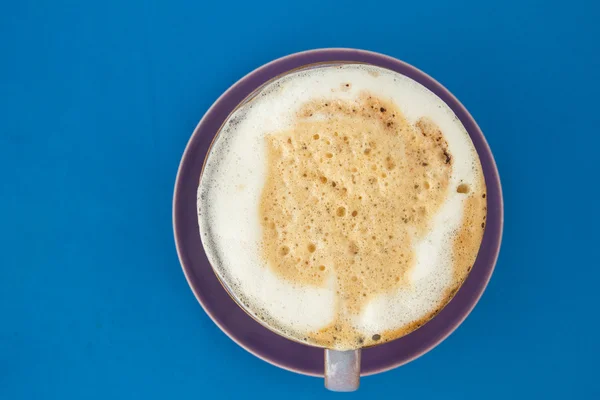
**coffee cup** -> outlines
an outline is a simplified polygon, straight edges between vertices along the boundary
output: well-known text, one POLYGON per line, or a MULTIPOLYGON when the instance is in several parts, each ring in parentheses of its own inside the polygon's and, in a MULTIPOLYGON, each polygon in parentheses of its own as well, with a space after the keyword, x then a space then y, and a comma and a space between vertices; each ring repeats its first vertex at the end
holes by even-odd
MULTIPOLYGON (((188 280, 199 298, 200 301, 198 286, 195 278, 192 276, 194 267, 190 258, 188 258, 185 255, 187 244, 184 244, 182 237, 183 234, 182 227, 190 221, 183 221, 181 213, 185 207, 187 209, 190 199, 182 199, 183 187, 189 186, 188 176, 196 176, 202 182, 202 179, 211 179, 217 183, 224 180, 230 183, 228 189, 217 195, 221 196, 218 201, 211 204, 221 204, 212 208, 225 210, 223 216, 231 217, 231 210, 243 203, 232 201, 234 208, 221 207, 227 201, 227 196, 221 196, 223 193, 227 194, 227 190, 239 190, 239 197, 244 197, 244 190, 248 199, 256 198, 258 191, 263 189, 256 184, 256 190, 253 191, 244 186, 244 182, 246 182, 246 186, 252 185, 252 176, 240 177, 239 182, 227 175, 216 176, 214 171, 215 167, 211 166, 211 156, 218 153, 217 158, 222 157, 222 153, 219 154, 219 143, 229 139, 223 133, 233 124, 240 125, 240 115, 249 112, 247 110, 255 106, 260 112, 269 109, 269 105, 262 105, 262 110, 257 106, 257 100, 265 100, 265 91, 271 89, 286 91, 293 94, 293 87, 282 87, 281 82, 294 74, 301 75, 304 74, 304 82, 301 82, 300 87, 306 87, 307 80, 315 81, 315 76, 331 84, 325 87, 326 90, 332 90, 334 87, 339 87, 339 92, 329 92, 334 94, 328 96, 310 94, 310 98, 318 98, 324 104, 333 103, 341 109, 353 106, 348 104, 360 105, 360 103, 344 103, 339 101, 353 94, 349 92, 348 87, 359 87, 358 93, 366 92, 364 89, 369 89, 369 85, 380 85, 383 76, 389 72, 389 79, 401 79, 401 77, 405 77, 411 81, 408 83, 423 86, 423 93, 431 94, 441 102, 435 105, 443 105, 448 108, 443 110, 447 117, 455 117, 455 125, 463 128, 466 138, 470 139, 471 147, 477 156, 474 158, 467 159, 466 163, 464 161, 465 158, 468 158, 465 154, 456 151, 446 151, 448 149, 443 147, 431 147, 432 156, 440 156, 438 160, 435 157, 432 160, 440 163, 440 169, 450 163, 448 160, 452 155, 457 164, 454 167, 456 170, 463 170, 463 175, 444 180, 451 188, 444 187, 442 191, 444 193, 453 192, 455 198, 464 197, 467 192, 487 200, 476 203, 481 207, 485 207, 485 213, 475 213, 468 214, 487 219, 485 221, 470 221, 470 225, 476 223, 480 230, 480 239, 477 240, 475 250, 471 249, 472 260, 468 261, 462 276, 458 277, 456 282, 453 283, 447 279, 445 281, 437 278, 434 282, 439 288, 441 282, 447 286, 440 289, 447 289, 447 295, 434 304, 428 299, 429 308, 414 302, 423 298, 418 296, 407 299, 416 308, 422 311, 415 316, 409 317, 403 326, 398 327, 397 332, 392 334, 387 333, 387 338, 381 323, 375 328, 378 331, 350 329, 355 336, 348 336, 342 340, 335 338, 335 341, 331 342, 331 334, 322 336, 327 336, 329 342, 322 340, 320 341, 314 337, 310 338, 308 333, 315 326, 323 324, 323 318, 310 327, 310 318, 303 320, 297 310, 308 310, 307 313, 313 316, 317 313, 315 310, 319 310, 319 304, 315 305, 314 298, 323 299, 323 304, 330 304, 322 307, 325 310, 321 313, 327 316, 329 312, 325 309, 331 309, 331 296, 327 298, 327 294, 336 288, 335 286, 328 288, 323 286, 318 287, 311 294, 313 298, 301 298, 310 291, 293 292, 293 289, 284 288, 282 293, 281 287, 269 286, 265 279, 261 282, 241 281, 245 288, 253 285, 263 286, 258 289, 268 292, 264 295, 266 299, 272 298, 275 299, 275 303, 281 303, 281 299, 288 299, 287 307, 283 307, 284 310, 283 314, 277 314, 280 311, 277 307, 265 311, 265 302, 259 305, 256 296, 253 298, 247 294, 249 291, 240 290, 240 279, 236 279, 230 275, 235 271, 223 268, 222 256, 223 248, 232 246, 223 246, 222 243, 240 243, 234 254, 239 256, 245 246, 253 247, 257 241, 240 239, 239 229, 249 231, 252 227, 253 222, 246 225, 241 222, 245 216, 252 220, 258 220, 258 212, 254 216, 253 211, 243 210, 243 213, 238 218, 230 218, 229 222, 222 218, 205 218, 204 220, 206 223, 203 230, 203 208, 210 207, 211 192, 208 190, 202 190, 202 183, 198 192, 198 202, 201 218, 199 219, 200 230, 205 250, 204 256, 207 254, 216 275, 228 294, 245 312, 259 324, 284 338, 284 340, 297 342, 298 345, 325 348, 325 376, 326 376, 326 386, 333 390, 353 390, 358 387, 361 351, 366 352, 391 345, 396 342, 412 337, 429 328, 429 330, 435 320, 449 314, 448 308, 452 313, 450 320, 457 321, 465 317, 469 310, 472 308, 485 287, 492 271, 497 255, 501 236, 501 227, 502 227, 502 201, 497 171, 485 140, 474 121, 458 101, 451 95, 443 87, 421 72, 397 60, 377 54, 355 50, 320 50, 302 53, 278 60, 256 71, 240 81, 218 101, 217 104, 209 111, 201 123, 200 123, 196 132, 192 138, 181 163, 174 200, 174 223, 175 223, 176 240, 178 245, 179 254, 188 280), (198 165, 190 166, 186 169, 186 162, 191 158, 191 152, 198 152, 197 145, 194 142, 201 131, 207 131, 207 122, 211 122, 213 127, 220 120, 218 131, 213 133, 215 138, 210 149, 203 150, 198 153, 202 153, 196 157, 196 160, 203 155, 209 154, 204 162, 204 169, 201 168, 198 170, 198 165), (458 164, 463 161, 463 164, 473 164, 475 160, 481 165, 474 169, 485 178, 483 185, 479 185, 472 175, 464 175, 465 168, 458 164), (219 108, 219 103, 224 106, 224 101, 235 93, 238 96, 246 92, 236 105, 229 103, 222 109, 218 116, 214 107, 219 108), (309 326, 305 331, 290 329, 290 326, 294 327, 286 319, 298 323, 296 325, 309 326), (460 301, 461 294, 468 290, 471 294, 470 301, 460 301), (373 76, 374 81, 366 84, 360 80, 368 75, 373 76), (218 230, 228 223, 237 223, 237 227, 231 226, 218 230), (279 290, 282 294, 279 297, 271 295, 279 290), (299 305, 294 305, 294 298, 300 298, 299 305), (207 164, 210 178, 206 178, 207 164), (295 296, 291 301, 289 295, 292 289, 292 295, 295 296), (229 228, 229 232, 235 232, 238 229, 236 234, 227 233, 229 228), (221 241, 220 247, 215 241, 221 241), (411 326, 407 330, 405 325, 407 324, 411 326), (227 115, 224 115, 228 107, 227 115), (210 230, 217 230, 216 233, 210 230), (289 289, 286 294, 285 289, 289 289), (468 181, 468 184, 462 181, 468 181)), ((391 122, 396 129, 402 131, 402 119, 381 120, 381 116, 389 111, 391 114, 394 109, 394 104, 403 101, 402 99, 385 104, 385 108, 381 103, 381 98, 389 98, 378 93, 374 93, 377 100, 376 107, 371 103, 367 102, 363 104, 367 109, 371 105, 380 120, 377 121, 377 124, 385 126, 391 122)), ((432 136, 431 143, 448 142, 449 149, 460 149, 460 146, 445 139, 445 136, 442 135, 441 140, 431 134, 438 131, 434 129, 419 127, 419 119, 412 125, 417 127, 415 132, 422 134, 425 137, 432 136)), ((336 146, 333 136, 326 140, 325 137, 334 131, 330 129, 328 130, 321 123, 333 114, 325 114, 325 117, 317 120, 318 129, 325 133, 323 136, 331 148, 341 151, 341 145, 336 146)), ((378 176, 380 178, 386 174, 386 178, 393 173, 391 169, 385 169, 385 161, 389 155, 382 154, 380 158, 381 163, 369 164, 367 168, 379 168, 386 172, 381 172, 378 176)), ((347 190, 356 196, 361 196, 361 193, 367 193, 364 191, 365 188, 356 183, 353 187, 349 182, 348 185, 344 185, 342 177, 338 180, 340 186, 348 186, 347 190)), ((456 325, 452 323, 439 329, 438 336, 445 337, 456 325)), ((254 165, 256 182, 264 182, 264 172, 255 172, 261 168, 254 165)), ((407 270, 395 270, 403 273, 401 277, 394 276, 386 277, 384 280, 399 280, 406 278, 407 270)), ((442 132, 453 128, 446 123, 450 119, 440 119, 438 114, 438 122, 441 121, 442 132)), ((303 253, 301 251, 295 252, 293 247, 286 247, 287 250, 278 255, 287 257, 290 254, 303 253)), ((321 243, 309 243, 308 251, 311 255, 320 251, 315 249, 321 243)), ((431 160, 419 160, 420 163, 428 165, 419 165, 426 170, 432 162, 431 160)), ((387 308, 392 313, 403 304, 398 303, 400 306, 391 308, 389 298, 387 308)), ((318 109, 309 109, 314 114, 306 117, 318 117, 318 109)), ((431 197, 425 199, 425 206, 432 207, 431 197)), ((351 167, 347 159, 344 160, 344 167, 357 169, 356 167, 351 167)), ((376 290, 367 293, 379 296, 381 298, 382 292, 377 292, 376 290)), ((335 325, 344 331, 344 324, 338 321, 335 325)), ((331 273, 335 276, 341 272, 332 267, 331 273)), ((366 245, 363 242, 356 244, 357 248, 365 248, 366 245)), ((419 264, 418 259, 424 257, 417 254, 417 261, 412 260, 412 264, 419 264)), ((314 127, 306 127, 307 121, 302 121, 304 128, 310 130, 314 127)), ((377 315, 377 310, 373 311, 373 307, 366 312, 377 315)), ((273 273, 276 280, 282 278, 281 274, 273 273)), ((394 231, 390 238, 405 231, 394 231)), ((362 112, 368 120, 370 117, 370 112, 362 112)), ((425 242, 431 242, 431 238, 420 237, 425 242)), ((388 87, 391 81, 382 83, 382 87, 388 87)), ((325 160, 328 154, 339 156, 333 151, 331 153, 325 152, 325 160)), ((349 219, 355 210, 347 210, 349 219)), ((395 114, 402 114, 402 107, 399 107, 395 114)), ((448 219, 442 219, 441 226, 448 223, 448 219)), ((321 267, 321 260, 313 266, 317 268, 321 267)), ((298 139, 300 136, 297 137, 292 135, 286 139, 298 139)), ((243 143, 240 148, 243 150, 244 144, 247 148, 249 142, 243 143)), ((415 114, 415 110, 408 110, 408 114, 415 114)), ((379 317, 375 317, 376 319, 386 319, 381 317, 381 311, 379 311, 379 317)), ((356 293, 349 293, 351 295, 346 297, 356 297, 356 293)), ((348 151, 353 154, 356 153, 355 148, 348 151)), ((334 191, 330 186, 327 187, 335 193, 343 187, 334 191)), ((275 209, 276 207, 266 207, 265 210, 275 209)), ((357 261, 356 264, 365 263, 364 260, 357 261)), ((339 303, 339 299, 333 299, 333 303, 339 303)), ((366 273, 371 280, 374 275, 366 273)), ((250 125, 257 125, 250 119, 250 125)), ((409 289, 414 282, 408 282, 409 289)), ((356 138, 352 135, 348 141, 356 138)), ((439 182, 430 182, 430 186, 439 182)), ((286 103, 279 98, 279 103, 286 103)), ((378 139, 385 140, 385 135, 378 139)), ((411 182, 411 187, 418 186, 411 182)), ((419 111, 429 110, 425 107, 419 111)), ((416 225, 410 224, 412 230, 416 225)), ((309 174, 315 171, 308 169, 309 174)), ((384 227, 384 221, 381 222, 381 227, 384 227)), ((382 244, 380 247, 385 248, 386 244, 382 244)), ((327 258, 327 250, 323 250, 327 258)), ((304 214, 310 216, 310 211, 304 214)), ((314 225, 319 225, 319 219, 314 225)), ((349 243, 345 242, 343 244, 345 247, 349 243)), ((426 283, 431 287, 431 281, 426 283)), ((264 158, 259 154, 258 159, 264 158)), ((266 215, 269 212, 265 211, 262 213, 266 215)), ((356 119, 352 120, 356 126, 356 119)), ((419 218, 412 217, 412 221, 419 218)), ((358 164, 358 169, 361 168, 361 164, 358 164)), ((321 180, 323 177, 314 177, 321 180)), ((290 281, 289 277, 282 276, 290 281)), ((368 318, 362 319, 370 322, 368 318)), ((261 235, 260 240, 265 240, 261 235)), ((295 103, 298 103, 297 99, 294 99, 295 103)), ((362 194, 367 198, 368 194, 362 194)), ((324 202, 329 199, 321 199, 324 202)), ((440 213, 432 212, 432 215, 440 213)), ((349 283, 353 277, 349 277, 349 283)), ((400 300, 406 300, 406 296, 400 300)), ((372 144, 377 145, 375 140, 372 144)), ((372 251, 366 253, 371 255, 372 251)), ((368 259, 367 261, 373 261, 373 259, 368 259)), ((362 324, 372 326, 373 324, 362 324)), ((389 294, 389 287, 386 288, 389 294)), ((320 141, 323 139, 320 137, 318 139, 320 141)), ((289 169, 286 173, 294 169, 289 169)), ((257 205, 261 200, 257 200, 257 205)), ((251 201, 246 201, 247 203, 252 203, 251 201)), ((403 172, 406 174, 408 169, 403 172)), ((299 283, 292 281, 293 284, 299 283)), ((420 112, 416 112, 416 114, 421 114, 420 112)), ((211 189, 214 190, 214 184, 211 189)), ((250 210, 253 205, 250 204, 250 210)), ((189 218, 189 209, 187 214, 189 218)))

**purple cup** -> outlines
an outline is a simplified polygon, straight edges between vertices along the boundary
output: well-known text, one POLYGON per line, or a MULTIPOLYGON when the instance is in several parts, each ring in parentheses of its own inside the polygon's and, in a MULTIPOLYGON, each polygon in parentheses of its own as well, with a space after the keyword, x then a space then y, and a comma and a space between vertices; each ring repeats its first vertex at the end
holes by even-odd
POLYGON ((287 339, 266 328, 247 314, 229 295, 217 278, 205 254, 199 232, 196 200, 197 190, 204 162, 213 140, 228 116, 254 91, 269 81, 292 70, 319 63, 365 63, 395 71, 418 82, 433 92, 450 107, 465 127, 479 155, 487 187, 487 210, 486 225, 482 242, 476 261, 466 280, 452 300, 431 320, 415 331, 401 338, 362 350, 361 377, 386 371, 410 362, 433 348, 451 334, 469 314, 481 296, 492 274, 499 252, 503 226, 503 200, 498 172, 493 156, 481 130, 464 106, 443 86, 425 73, 401 61, 381 54, 355 49, 320 49, 293 54, 273 61, 253 71, 231 86, 213 105, 199 122, 188 143, 180 163, 175 185, 173 204, 173 224, 176 247, 185 276, 198 301, 217 326, 235 342, 254 355, 276 366, 305 375, 324 377, 323 348, 314 347, 287 339))

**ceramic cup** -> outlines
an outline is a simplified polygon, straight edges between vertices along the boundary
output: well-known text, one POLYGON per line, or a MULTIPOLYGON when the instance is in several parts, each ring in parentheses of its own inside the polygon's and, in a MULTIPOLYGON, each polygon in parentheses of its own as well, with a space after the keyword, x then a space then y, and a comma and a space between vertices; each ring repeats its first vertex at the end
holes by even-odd
POLYGON ((363 376, 386 371, 406 363, 429 351, 449 335, 468 315, 482 294, 492 274, 499 252, 503 223, 503 205, 500 181, 496 165, 486 140, 473 118, 459 101, 439 83, 421 71, 401 61, 381 54, 356 49, 320 49, 289 55, 262 66, 241 79, 225 92, 206 113, 196 128, 184 152, 176 180, 173 204, 173 219, 175 240, 180 261, 187 280, 196 297, 206 312, 224 333, 246 350, 268 362, 291 371, 314 376, 325 376, 326 387, 333 390, 349 391, 358 389, 359 374, 363 376), (359 351, 341 352, 324 349, 297 342, 281 336, 250 316, 215 274, 203 249, 198 226, 196 195, 204 164, 212 143, 230 114, 267 83, 290 72, 323 64, 332 65, 354 63, 369 64, 393 70, 418 82, 433 92, 449 106, 464 125, 479 155, 487 187, 487 210, 486 225, 482 242, 476 261, 468 277, 452 300, 431 320, 415 331, 401 338, 359 351))

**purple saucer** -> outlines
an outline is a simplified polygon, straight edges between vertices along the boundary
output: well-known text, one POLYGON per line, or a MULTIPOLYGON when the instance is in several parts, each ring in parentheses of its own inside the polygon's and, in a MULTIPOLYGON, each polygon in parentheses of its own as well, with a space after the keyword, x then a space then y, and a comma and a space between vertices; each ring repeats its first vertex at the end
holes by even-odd
POLYGON ((467 110, 447 89, 423 72, 403 62, 381 54, 351 49, 320 49, 294 54, 278 59, 259 68, 242 78, 224 93, 206 113, 196 128, 186 148, 180 164, 174 191, 173 210, 174 235, 178 253, 187 281, 204 310, 221 329, 226 334, 239 345, 256 356, 272 364, 298 373, 322 377, 324 370, 324 350, 288 340, 266 329, 247 314, 231 299, 214 274, 204 252, 199 233, 196 203, 196 193, 203 164, 210 145, 215 135, 232 110, 252 92, 266 82, 283 73, 310 64, 328 62, 344 62, 367 63, 392 70, 409 77, 425 86, 447 103, 462 122, 469 134, 479 154, 487 187, 488 210, 486 226, 481 247, 475 263, 466 281, 452 300, 436 317, 409 335, 381 345, 362 350, 362 376, 383 372, 407 363, 432 349, 449 335, 466 318, 481 296, 491 276, 498 256, 503 226, 503 201, 498 171, 490 149, 481 131, 467 110))

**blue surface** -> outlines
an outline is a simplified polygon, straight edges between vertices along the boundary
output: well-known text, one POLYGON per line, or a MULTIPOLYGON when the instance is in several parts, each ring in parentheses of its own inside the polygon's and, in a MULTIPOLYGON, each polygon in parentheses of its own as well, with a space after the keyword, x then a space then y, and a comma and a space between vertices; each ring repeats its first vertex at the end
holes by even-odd
POLYGON ((493 5, 480 1, 398 1, 333 3, 307 0, 288 6, 281 2, 127 1, 26 1, 4 2, 0 14, 0 341, 0 399, 127 399, 240 398, 258 393, 264 398, 330 398, 319 380, 282 371, 246 353, 218 330, 197 304, 181 272, 172 239, 171 206, 173 184, 180 157, 191 132, 211 103, 238 78, 273 58, 314 47, 357 47, 383 52, 411 63, 437 78, 467 106, 484 131, 496 157, 505 191, 506 221, 503 247, 495 274, 480 303, 462 326, 435 350, 403 368, 365 379, 356 397, 410 399, 600 398, 598 323, 600 269, 598 263, 598 156, 600 116, 598 112, 600 13, 592 1, 507 1, 493 5))

